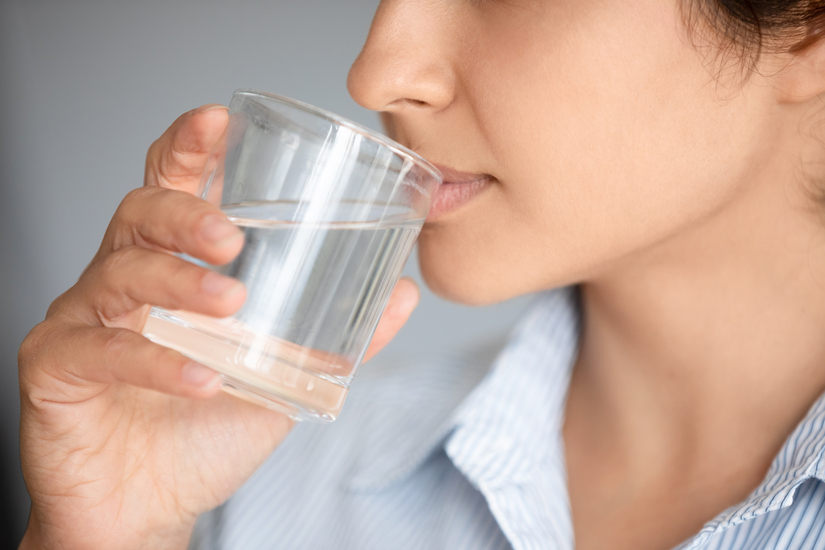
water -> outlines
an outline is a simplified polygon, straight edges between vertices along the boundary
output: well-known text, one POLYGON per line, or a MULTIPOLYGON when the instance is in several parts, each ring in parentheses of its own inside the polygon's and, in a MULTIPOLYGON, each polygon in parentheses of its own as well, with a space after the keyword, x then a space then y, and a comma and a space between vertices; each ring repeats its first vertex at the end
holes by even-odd
POLYGON ((247 302, 232 318, 216 319, 191 313, 154 308, 143 331, 146 336, 222 373, 226 390, 285 412, 298 419, 334 420, 340 412, 351 380, 371 338, 389 296, 418 235, 421 222, 408 207, 352 202, 318 208, 289 202, 257 202, 222 207, 224 211, 245 234, 245 247, 233 263, 211 269, 239 279, 247 286, 247 302))

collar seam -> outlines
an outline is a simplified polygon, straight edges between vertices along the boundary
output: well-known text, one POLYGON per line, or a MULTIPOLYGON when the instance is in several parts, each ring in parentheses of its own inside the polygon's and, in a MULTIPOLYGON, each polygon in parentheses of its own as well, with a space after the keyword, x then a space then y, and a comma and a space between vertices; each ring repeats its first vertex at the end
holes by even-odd
POLYGON ((816 453, 814 459, 803 473, 797 475, 784 483, 773 491, 765 493, 758 497, 753 496, 736 508, 737 512, 727 519, 720 522, 710 530, 704 531, 695 539, 698 544, 688 546, 690 550, 699 548, 712 537, 746 522, 768 513, 773 512, 792 505, 794 495, 801 485, 812 478, 825 483, 825 477, 820 472, 825 454, 825 447, 816 453), (770 504, 765 508, 759 507, 752 511, 744 513, 744 509, 751 507, 755 503, 752 501, 764 498, 773 492, 771 500, 775 500, 780 495, 785 494, 777 502, 770 504))

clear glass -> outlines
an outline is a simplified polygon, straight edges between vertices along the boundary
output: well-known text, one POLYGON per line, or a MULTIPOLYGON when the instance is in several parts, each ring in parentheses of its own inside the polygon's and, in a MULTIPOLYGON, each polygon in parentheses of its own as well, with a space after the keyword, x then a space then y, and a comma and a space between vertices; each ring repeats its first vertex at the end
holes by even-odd
POLYGON ((338 416, 355 373, 428 212, 432 194, 441 180, 440 172, 415 153, 359 125, 295 100, 264 93, 239 89, 233 96, 226 133, 217 144, 201 181, 199 196, 219 206, 245 234, 245 245, 239 256, 229 265, 206 267, 241 280, 247 287, 247 300, 239 313, 221 320, 187 312, 153 308, 142 332, 149 338, 220 372, 227 391, 302 420, 331 421, 338 416))

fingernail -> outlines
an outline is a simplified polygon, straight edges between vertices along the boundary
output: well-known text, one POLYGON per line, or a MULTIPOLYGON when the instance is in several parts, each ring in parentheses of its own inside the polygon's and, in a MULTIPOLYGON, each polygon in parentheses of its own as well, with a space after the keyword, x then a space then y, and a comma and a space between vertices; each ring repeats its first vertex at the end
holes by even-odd
POLYGON ((204 239, 220 246, 226 246, 227 244, 232 243, 242 235, 239 229, 232 224, 225 218, 216 214, 212 214, 204 219, 201 226, 201 233, 204 239))
POLYGON ((203 292, 215 296, 225 296, 237 292, 243 288, 243 284, 236 279, 229 277, 223 276, 217 273, 210 271, 203 276, 201 283, 201 288, 203 292))
POLYGON ((412 278, 408 277, 402 277, 402 280, 405 279, 412 283, 413 285, 402 299, 403 304, 409 309, 412 310, 417 306, 420 300, 420 292, 417 284, 412 278))
POLYGON ((182 380, 189 385, 199 387, 206 387, 215 383, 219 379, 219 375, 214 371, 202 365, 193 362, 188 362, 182 369, 182 380))
POLYGON ((204 113, 209 111, 220 110, 220 109, 224 110, 228 110, 228 107, 220 104, 208 104, 200 107, 196 109, 194 113, 197 114, 204 113))

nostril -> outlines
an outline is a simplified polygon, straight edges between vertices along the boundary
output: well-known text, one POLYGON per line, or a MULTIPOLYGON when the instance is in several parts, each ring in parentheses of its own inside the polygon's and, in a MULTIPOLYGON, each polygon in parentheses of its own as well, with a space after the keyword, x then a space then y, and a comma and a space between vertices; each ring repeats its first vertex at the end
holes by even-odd
POLYGON ((389 111, 393 111, 402 108, 424 108, 432 106, 430 102, 423 100, 405 97, 403 97, 393 101, 384 107, 384 110, 389 111))

